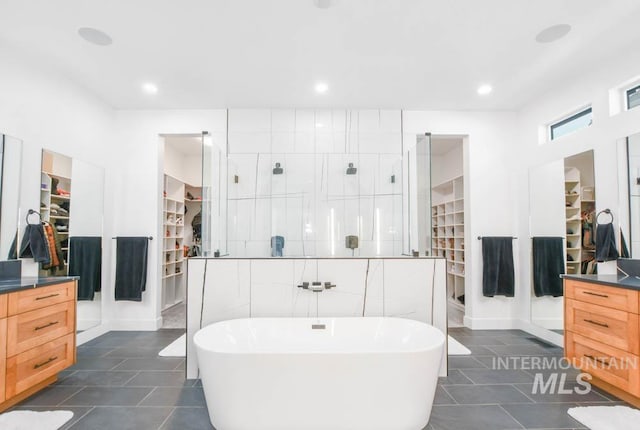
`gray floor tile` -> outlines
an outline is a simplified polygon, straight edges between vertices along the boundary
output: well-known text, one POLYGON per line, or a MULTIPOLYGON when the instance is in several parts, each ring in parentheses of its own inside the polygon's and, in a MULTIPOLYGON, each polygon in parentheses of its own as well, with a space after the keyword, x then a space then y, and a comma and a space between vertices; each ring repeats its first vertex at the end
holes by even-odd
POLYGON ((59 385, 86 386, 123 386, 139 372, 131 371, 89 371, 79 370, 59 382, 59 385))
POLYGON ((559 348, 545 348, 535 344, 528 345, 517 345, 489 346, 487 347, 497 354, 503 356, 535 356, 554 355, 561 356, 563 351, 559 348))
POLYGON ((122 358, 157 358, 158 354, 159 348, 133 347, 120 347, 113 350, 106 354, 105 357, 122 358))
POLYGON ((542 393, 540 386, 537 386, 534 394, 534 384, 515 384, 516 388, 538 403, 564 403, 601 402, 610 403, 611 400, 601 395, 596 390, 591 390, 584 394, 578 394, 585 388, 573 382, 573 383, 568 382, 561 387, 564 391, 560 392, 559 382, 553 386, 553 391, 551 388, 542 393), (570 390, 570 393, 565 392, 570 390))
POLYGON ((461 370, 457 369, 449 369, 448 376, 446 377, 440 377, 438 381, 438 385, 450 385, 469 384, 473 384, 473 382, 463 374, 461 370))
POLYGON ((193 386, 193 380, 186 380, 184 371, 149 371, 147 372, 139 372, 132 380, 127 383, 127 386, 142 386, 151 387, 155 386, 159 387, 174 386, 172 387, 193 386))
POLYGON ((522 428, 522 426, 516 421, 499 406, 491 405, 485 405, 481 406, 469 405, 447 406, 436 405, 433 408, 429 424, 436 430, 508 430, 522 428))
POLYGON ((477 360, 473 357, 469 356, 450 356, 448 359, 449 368, 452 369, 480 368, 487 368, 484 364, 477 360))
POLYGON ((74 430, 150 430, 157 429, 167 418, 172 413, 172 408, 148 407, 96 407, 70 428, 74 430))
POLYGON ((46 388, 31 396, 20 404, 22 406, 56 406, 82 389, 82 387, 72 386, 60 386, 54 385, 46 388))
POLYGON ((545 429, 549 428, 560 429, 574 429, 582 425, 568 415, 567 410, 576 405, 572 404, 537 404, 515 405, 502 405, 502 407, 521 424, 526 428, 533 429, 545 429))
POLYGON ((456 402, 446 391, 442 386, 437 386, 433 404, 436 405, 451 405, 456 404, 456 402))
POLYGON ((201 387, 159 387, 155 389, 142 401, 141 406, 167 406, 176 407, 180 406, 201 407, 205 407, 206 405, 203 391, 201 387))
POLYGON ((176 369, 182 362, 183 364, 185 360, 181 358, 173 358, 159 357, 157 358, 146 358, 142 359, 138 358, 126 359, 121 362, 114 370, 127 370, 146 371, 169 370, 178 370, 176 369))
POLYGON ((502 384, 525 383, 533 383, 534 377, 524 371, 518 370, 504 370, 482 369, 461 369, 461 372, 475 384, 502 384))
POLYGON ((471 355, 475 357, 480 356, 496 356, 497 354, 486 346, 476 345, 468 345, 467 348, 471 351, 471 355))
POLYGON ((149 387, 85 387, 76 394, 66 400, 61 404, 65 405, 88 406, 134 406, 141 402, 153 390, 149 387))
POLYGON ((124 359, 116 358, 107 358, 85 357, 81 357, 83 358, 78 358, 78 362, 73 366, 68 369, 72 371, 77 370, 110 370, 112 369, 124 361, 124 359))
POLYGON ((208 413, 206 408, 176 408, 161 428, 161 430, 214 430, 211 424, 208 413))
POLYGON ((494 336, 458 336, 454 335, 453 337, 461 343, 466 346, 475 346, 473 345, 481 346, 500 345, 504 345, 506 344, 494 336))
POLYGON ((82 346, 77 348, 77 358, 92 357, 102 357, 110 352, 115 348, 108 348, 88 347, 82 346))
POLYGON ((471 405, 494 404, 523 403, 533 403, 530 399, 511 385, 481 385, 465 386, 459 385, 445 387, 450 396, 459 404, 471 405))

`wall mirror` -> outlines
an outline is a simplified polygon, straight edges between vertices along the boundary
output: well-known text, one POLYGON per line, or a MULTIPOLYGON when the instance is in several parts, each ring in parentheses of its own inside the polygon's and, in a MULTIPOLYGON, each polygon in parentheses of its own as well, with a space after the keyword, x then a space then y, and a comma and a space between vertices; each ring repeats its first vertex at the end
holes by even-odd
POLYGON ((594 233, 595 229, 596 205, 594 163, 594 154, 592 150, 529 169, 530 231, 532 248, 531 265, 531 323, 546 329, 561 332, 563 328, 563 288, 559 274, 597 274, 594 233))
POLYGON ((619 217, 620 235, 619 240, 620 256, 624 258, 640 258, 640 134, 635 134, 624 139, 618 146, 619 200, 619 217))
POLYGON ((43 149, 42 158, 40 200, 40 212, 47 234, 53 236, 56 249, 51 251, 52 261, 48 264, 42 264, 40 268, 40 276, 60 276, 69 275, 80 276, 78 287, 77 327, 79 332, 101 324, 101 289, 103 281, 104 254, 103 250, 104 169, 86 162, 43 149))
POLYGON ((18 258, 11 251, 12 245, 16 239, 18 230, 20 223, 20 183, 22 159, 22 141, 13 137, 2 134, 0 134, 0 260, 13 259, 18 258))

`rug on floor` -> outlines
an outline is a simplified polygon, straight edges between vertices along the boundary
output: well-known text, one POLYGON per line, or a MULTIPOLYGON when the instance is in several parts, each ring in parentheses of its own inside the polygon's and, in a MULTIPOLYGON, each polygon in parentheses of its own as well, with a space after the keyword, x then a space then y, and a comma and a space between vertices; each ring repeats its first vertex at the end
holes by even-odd
POLYGON ((186 334, 184 334, 178 338, 166 347, 157 354, 162 357, 186 357, 186 334))
POLYGON ((640 411, 626 406, 589 406, 585 407, 575 407, 568 409, 568 414, 591 430, 615 430, 636 428, 631 423, 636 423, 640 422, 640 411))
POLYGON ((0 415, 0 429, 5 430, 56 430, 60 428, 66 423, 73 418, 73 412, 64 410, 48 411, 15 410, 0 415))
POLYGON ((471 351, 459 342, 452 337, 448 335, 448 355, 470 355, 471 351))

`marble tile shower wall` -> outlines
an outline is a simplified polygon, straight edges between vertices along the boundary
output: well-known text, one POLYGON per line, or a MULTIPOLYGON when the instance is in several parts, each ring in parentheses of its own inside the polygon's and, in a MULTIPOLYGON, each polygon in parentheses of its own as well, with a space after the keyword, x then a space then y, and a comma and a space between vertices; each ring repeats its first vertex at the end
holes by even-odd
POLYGON ((385 256, 400 255, 402 251, 402 140, 400 111, 290 110, 231 110, 229 114, 228 154, 228 251, 230 256, 266 257, 271 255, 271 236, 282 236, 286 240, 282 256, 385 256), (359 248, 353 251, 345 246, 346 235, 359 236, 359 248), (353 175, 345 174, 350 162, 358 171, 353 175), (272 173, 276 163, 280 163, 283 174, 272 173))

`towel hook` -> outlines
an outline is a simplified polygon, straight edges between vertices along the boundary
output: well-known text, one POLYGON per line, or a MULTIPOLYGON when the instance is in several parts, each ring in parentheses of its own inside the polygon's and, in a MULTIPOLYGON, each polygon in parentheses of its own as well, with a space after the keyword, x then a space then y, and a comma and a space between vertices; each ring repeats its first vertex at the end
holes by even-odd
POLYGON ((608 208, 607 208, 597 213, 597 217, 596 215, 596 224, 601 224, 599 221, 599 219, 600 215, 605 214, 610 216, 611 217, 611 221, 610 219, 609 223, 613 223, 614 217, 611 210, 608 208))
MULTIPOLYGON (((39 223, 42 222, 42 218, 40 213, 32 209, 29 209, 28 211, 25 219, 26 219, 27 224, 31 224, 29 220, 29 217, 34 214, 38 216, 39 222, 39 223)), ((37 225, 36 223, 35 225, 37 225)))

